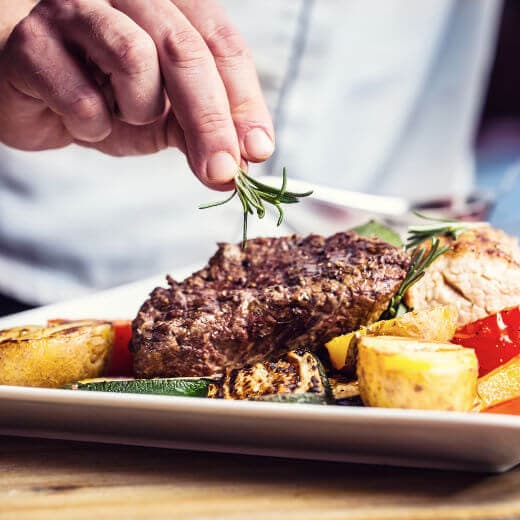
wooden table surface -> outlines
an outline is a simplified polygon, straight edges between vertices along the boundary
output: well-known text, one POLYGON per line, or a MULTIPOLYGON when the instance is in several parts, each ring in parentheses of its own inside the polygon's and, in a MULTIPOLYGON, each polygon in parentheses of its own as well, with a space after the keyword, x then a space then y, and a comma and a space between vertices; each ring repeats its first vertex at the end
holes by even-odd
POLYGON ((46 440, 0 437, 0 519, 32 519, 157 519, 161 518, 190 519, 263 519, 276 518, 299 519, 317 518, 336 519, 467 519, 520 519, 520 470, 498 475, 488 475, 264 458, 46 440))

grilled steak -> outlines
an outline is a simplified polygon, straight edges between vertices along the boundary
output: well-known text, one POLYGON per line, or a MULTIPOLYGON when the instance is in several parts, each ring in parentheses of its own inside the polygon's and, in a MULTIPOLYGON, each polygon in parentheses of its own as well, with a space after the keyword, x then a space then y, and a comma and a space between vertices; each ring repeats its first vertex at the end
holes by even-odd
POLYGON ((436 260, 430 267, 423 278, 406 293, 406 304, 418 310, 446 304, 454 304, 459 310, 459 325, 466 324, 508 307, 520 304, 520 250, 517 240, 503 232, 488 225, 468 230, 452 243, 451 250, 436 260))
POLYGON ((336 335, 354 330, 377 319, 386 307, 405 275, 410 260, 404 252, 379 240, 362 238, 353 233, 339 233, 328 238, 313 235, 303 238, 295 235, 282 238, 258 238, 249 241, 245 251, 239 245, 221 244, 207 267, 180 283, 168 277, 169 288, 156 288, 142 307, 133 323, 132 349, 136 376, 143 377, 170 376, 201 376, 221 372, 226 368, 240 367, 301 346, 315 350, 336 335))

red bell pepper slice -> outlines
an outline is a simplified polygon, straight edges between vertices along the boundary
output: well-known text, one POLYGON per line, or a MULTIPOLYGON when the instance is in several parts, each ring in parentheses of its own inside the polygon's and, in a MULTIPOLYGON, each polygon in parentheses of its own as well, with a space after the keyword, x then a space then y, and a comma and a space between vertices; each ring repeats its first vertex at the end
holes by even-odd
POLYGON ((131 320, 116 320, 111 323, 113 323, 115 336, 114 337, 114 343, 111 361, 108 373, 109 376, 119 376, 132 377, 133 373, 133 363, 131 354, 129 349, 129 345, 132 335, 131 320))
POLYGON ((520 307, 506 309, 464 326, 457 330, 452 342, 475 350, 479 363, 479 376, 482 376, 520 354, 520 307))
MULTIPOLYGON (((110 377, 133 377, 133 363, 131 354, 129 349, 129 345, 132 335, 131 320, 113 320, 111 322, 114 328, 114 342, 111 360, 107 375, 110 377)), ((54 319, 48 320, 48 325, 68 323, 73 320, 61 319, 54 319)))

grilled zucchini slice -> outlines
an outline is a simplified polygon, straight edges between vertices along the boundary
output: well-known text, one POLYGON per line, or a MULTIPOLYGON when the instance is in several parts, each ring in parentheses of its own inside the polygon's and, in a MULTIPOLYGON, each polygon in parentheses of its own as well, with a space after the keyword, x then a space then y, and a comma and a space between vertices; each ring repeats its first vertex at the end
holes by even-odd
MULTIPOLYGON (((273 400, 273 396, 281 396, 311 394, 329 403, 332 398, 331 388, 324 369, 319 359, 312 353, 306 350, 298 349, 287 353, 276 361, 261 362, 239 369, 227 370, 222 381, 218 384, 210 384, 208 397, 241 400, 251 400, 266 399, 273 400)), ((289 402, 288 397, 284 397, 282 401, 289 402)))
POLYGON ((268 402, 282 403, 301 404, 318 404, 322 405, 329 404, 328 400, 325 396, 317 394, 306 392, 308 393, 288 394, 272 394, 259 397, 253 400, 257 401, 268 402))
POLYGON ((68 388, 73 390, 94 391, 117 393, 147 394, 177 396, 194 397, 206 397, 208 392, 208 387, 212 380, 208 378, 156 378, 152 379, 95 379, 82 381, 68 386, 68 388))

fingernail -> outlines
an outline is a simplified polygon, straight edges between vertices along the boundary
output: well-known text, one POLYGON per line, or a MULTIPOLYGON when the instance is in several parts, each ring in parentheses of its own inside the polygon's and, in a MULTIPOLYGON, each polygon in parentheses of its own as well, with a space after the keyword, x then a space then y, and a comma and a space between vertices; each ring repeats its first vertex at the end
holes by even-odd
POLYGON ((209 181, 217 183, 223 183, 231 181, 238 170, 238 165, 234 158, 228 152, 218 152, 211 156, 207 164, 207 177, 209 181))
POLYGON ((262 159, 266 159, 271 156, 274 150, 274 143, 264 130, 260 128, 254 128, 247 133, 244 143, 249 158, 262 159))

